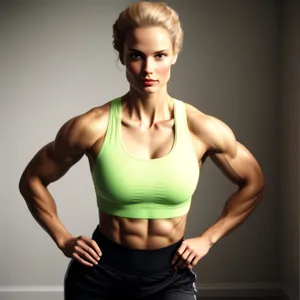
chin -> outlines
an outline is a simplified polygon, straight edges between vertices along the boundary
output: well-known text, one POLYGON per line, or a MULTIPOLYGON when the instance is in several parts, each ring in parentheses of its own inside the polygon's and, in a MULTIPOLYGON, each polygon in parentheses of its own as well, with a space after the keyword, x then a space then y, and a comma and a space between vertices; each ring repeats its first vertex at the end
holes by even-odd
POLYGON ((161 88, 156 86, 154 87, 146 87, 148 86, 144 87, 145 86, 140 87, 132 86, 138 93, 149 95, 157 93, 160 89, 161 88))
POLYGON ((141 91, 145 94, 154 94, 160 89, 155 88, 151 88, 147 87, 145 88, 141 91))

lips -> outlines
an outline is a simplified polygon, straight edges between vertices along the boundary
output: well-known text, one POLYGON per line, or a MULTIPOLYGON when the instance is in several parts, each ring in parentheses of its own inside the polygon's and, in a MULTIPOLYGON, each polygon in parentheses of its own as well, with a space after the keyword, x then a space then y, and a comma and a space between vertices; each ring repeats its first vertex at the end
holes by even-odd
POLYGON ((143 79, 144 82, 156 82, 158 80, 148 79, 143 79))
POLYGON ((146 86, 152 86, 156 85, 158 81, 157 80, 153 80, 145 79, 143 81, 143 85, 146 86))

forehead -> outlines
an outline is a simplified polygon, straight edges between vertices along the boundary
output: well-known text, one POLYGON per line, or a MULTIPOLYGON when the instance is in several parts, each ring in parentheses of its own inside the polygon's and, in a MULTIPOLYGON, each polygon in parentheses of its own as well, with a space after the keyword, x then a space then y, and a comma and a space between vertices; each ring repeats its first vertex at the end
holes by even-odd
POLYGON ((127 34, 124 47, 125 51, 130 48, 134 48, 145 53, 158 51, 162 49, 166 49, 171 50, 172 48, 172 43, 169 35, 166 29, 159 27, 146 27, 144 28, 136 28, 127 34))

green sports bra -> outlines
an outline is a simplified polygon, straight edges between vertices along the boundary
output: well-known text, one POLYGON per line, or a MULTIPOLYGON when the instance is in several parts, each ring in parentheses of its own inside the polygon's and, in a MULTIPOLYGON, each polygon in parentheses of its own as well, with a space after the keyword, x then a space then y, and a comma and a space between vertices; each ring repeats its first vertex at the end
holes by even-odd
POLYGON ((149 219, 172 218, 184 215, 189 211, 191 203, 192 196, 197 186, 199 177, 199 166, 195 150, 193 146, 190 134, 188 130, 185 106, 182 101, 174 99, 175 136, 172 149, 168 154, 162 157, 153 159, 142 159, 134 157, 126 151, 123 146, 120 132, 121 126, 122 107, 121 98, 115 98, 111 103, 108 125, 106 133, 102 147, 97 157, 96 163, 91 172, 97 198, 97 204, 100 211, 116 216, 128 218, 149 219))

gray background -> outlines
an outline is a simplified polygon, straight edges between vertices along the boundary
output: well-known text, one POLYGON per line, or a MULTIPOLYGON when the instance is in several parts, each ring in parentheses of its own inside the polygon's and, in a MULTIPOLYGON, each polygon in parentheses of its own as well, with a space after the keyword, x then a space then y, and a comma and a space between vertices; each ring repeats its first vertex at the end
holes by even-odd
MULTIPOLYGON (((250 217, 237 229, 219 241, 195 268, 198 278, 199 295, 212 295, 218 292, 224 295, 247 294, 281 288, 294 300, 299 299, 299 134, 300 24, 300 1, 240 0, 183 1, 169 0, 168 4, 179 12, 185 34, 184 47, 174 68, 168 90, 172 96, 192 104, 204 112, 221 119, 231 127, 239 141, 246 145, 259 161, 267 181, 266 196, 250 217)), ((1 1, 0 11, 1 123, 1 212, 0 299, 62 299, 62 284, 68 260, 33 219, 18 191, 18 180, 26 164, 41 147, 54 138, 61 125, 70 118, 121 95, 128 90, 124 69, 112 47, 112 25, 120 11, 135 1, 33 1, 1 1)), ((63 178, 49 187, 55 198, 61 220, 73 235, 85 234, 90 236, 98 221, 96 202, 87 160, 83 159, 63 178)), ((187 237, 197 236, 217 219, 226 200, 235 188, 209 160, 203 168, 188 220, 187 237)))

